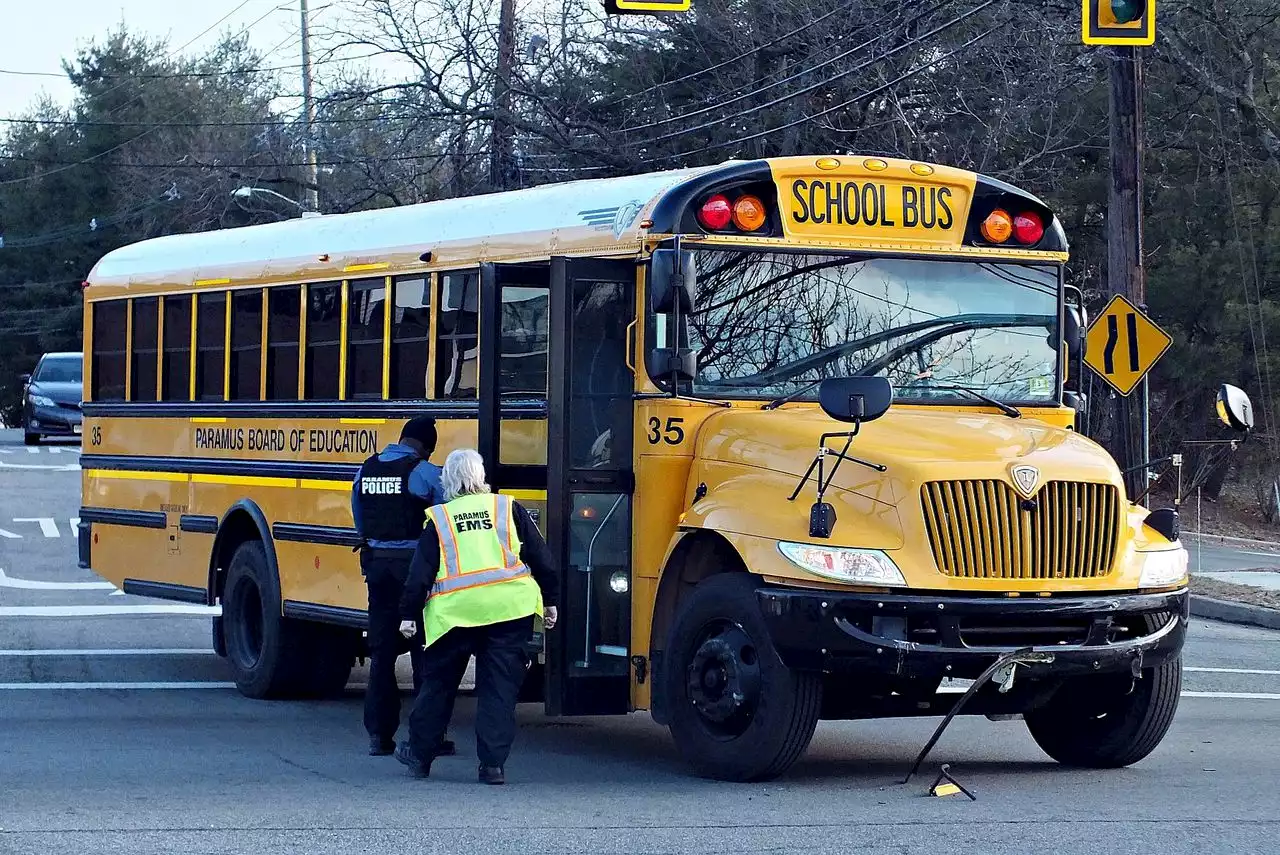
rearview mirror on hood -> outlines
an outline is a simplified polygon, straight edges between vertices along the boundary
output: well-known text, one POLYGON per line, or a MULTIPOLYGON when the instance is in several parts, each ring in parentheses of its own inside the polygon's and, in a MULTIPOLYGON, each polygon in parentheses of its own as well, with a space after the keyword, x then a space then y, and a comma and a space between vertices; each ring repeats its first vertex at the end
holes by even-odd
POLYGON ((855 376, 853 377, 831 378, 822 381, 819 387, 819 402, 824 412, 832 418, 842 422, 857 423, 878 419, 885 414, 892 404, 894 388, 886 378, 871 376, 855 376))

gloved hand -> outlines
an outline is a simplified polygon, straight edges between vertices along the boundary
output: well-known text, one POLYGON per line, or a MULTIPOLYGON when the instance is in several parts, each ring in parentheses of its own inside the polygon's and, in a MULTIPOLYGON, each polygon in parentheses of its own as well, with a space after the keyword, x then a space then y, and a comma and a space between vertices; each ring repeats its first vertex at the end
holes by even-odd
POLYGON ((544 629, 548 630, 553 629, 556 624, 558 617, 557 607, 551 606, 547 606, 544 610, 543 621, 544 629))
POLYGON ((417 631, 416 622, 409 620, 402 620, 399 629, 400 633, 406 638, 411 638, 415 636, 417 631))

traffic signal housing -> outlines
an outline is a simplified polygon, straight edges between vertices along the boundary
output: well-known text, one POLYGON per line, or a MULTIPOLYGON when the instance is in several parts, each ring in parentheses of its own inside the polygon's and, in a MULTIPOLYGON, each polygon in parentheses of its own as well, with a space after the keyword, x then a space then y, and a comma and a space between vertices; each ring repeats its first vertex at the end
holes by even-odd
POLYGON ((1155 0, 1082 0, 1082 39, 1085 44, 1150 46, 1155 42, 1155 0))
POLYGON ((688 11, 691 7, 691 0, 605 0, 605 6, 607 14, 614 15, 639 14, 655 15, 668 14, 680 14, 688 11))

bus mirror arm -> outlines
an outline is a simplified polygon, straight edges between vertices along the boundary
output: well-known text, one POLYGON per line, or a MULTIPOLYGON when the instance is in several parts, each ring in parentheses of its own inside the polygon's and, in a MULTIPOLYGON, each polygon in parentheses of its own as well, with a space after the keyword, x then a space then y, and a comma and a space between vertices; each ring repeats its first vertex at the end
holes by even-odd
POLYGON ((794 501, 817 469, 817 493, 815 502, 810 511, 810 537, 829 538, 834 530, 836 516, 834 507, 824 502, 825 493, 832 482, 841 462, 847 460, 880 472, 887 471, 886 466, 857 458, 847 454, 860 428, 860 421, 854 423, 854 429, 846 432, 825 433, 820 437, 818 453, 787 500, 794 501), (828 448, 827 441, 840 438, 845 439, 844 447, 839 451, 828 448), (824 473, 825 459, 829 454, 837 459, 829 473, 824 473))

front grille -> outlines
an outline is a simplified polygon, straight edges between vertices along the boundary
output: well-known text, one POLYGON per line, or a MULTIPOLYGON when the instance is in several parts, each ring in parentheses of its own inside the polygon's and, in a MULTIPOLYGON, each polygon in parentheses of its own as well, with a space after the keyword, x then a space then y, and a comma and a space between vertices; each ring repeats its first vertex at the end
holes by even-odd
POLYGON ((930 482, 921 489, 924 517, 932 551, 939 570, 946 575, 965 578, 1026 579, 1075 579, 1105 576, 1112 568, 1117 547, 1120 518, 1120 497, 1116 487, 1105 484, 1057 481, 1047 483, 1032 500, 1024 500, 1009 483, 993 480, 930 482))

